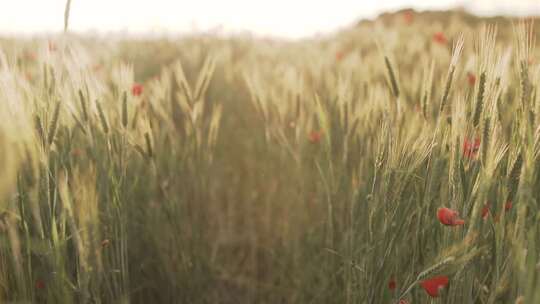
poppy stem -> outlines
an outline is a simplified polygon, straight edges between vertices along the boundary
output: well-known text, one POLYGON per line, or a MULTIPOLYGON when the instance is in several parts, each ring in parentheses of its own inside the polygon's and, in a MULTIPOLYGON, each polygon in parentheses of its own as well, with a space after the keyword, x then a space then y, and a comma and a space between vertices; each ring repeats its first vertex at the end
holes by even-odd
MULTIPOLYGON (((413 283, 409 285, 407 289, 403 292, 402 292, 398 298, 398 299, 402 298, 411 291, 414 286, 419 282, 418 277, 413 283)), ((399 301, 399 300, 398 300, 398 302, 395 303, 398 304, 399 304, 399 301)))

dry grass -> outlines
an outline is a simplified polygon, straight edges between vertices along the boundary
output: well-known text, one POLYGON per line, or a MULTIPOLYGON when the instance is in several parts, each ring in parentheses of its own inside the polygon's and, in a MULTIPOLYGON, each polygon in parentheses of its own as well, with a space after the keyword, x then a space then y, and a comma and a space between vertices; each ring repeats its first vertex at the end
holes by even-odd
POLYGON ((401 299, 416 303, 539 303, 538 210, 540 131, 540 97, 537 86, 540 75, 532 24, 498 22, 487 27, 454 12, 434 20, 428 15, 413 15, 414 21, 399 12, 325 38, 295 42, 268 41, 246 38, 186 37, 178 41, 137 41, 75 37, 68 34, 49 40, 0 40, 0 160, 3 170, 0 180, 0 302, 69 303, 396 303, 401 299), (431 299, 418 283, 436 275, 446 275, 451 282, 438 299, 431 299), (454 208, 466 222, 462 227, 443 226, 437 219, 438 207, 454 208), (397 283, 395 291, 387 288, 391 279, 397 283), (142 83, 142 93, 133 85, 142 83))

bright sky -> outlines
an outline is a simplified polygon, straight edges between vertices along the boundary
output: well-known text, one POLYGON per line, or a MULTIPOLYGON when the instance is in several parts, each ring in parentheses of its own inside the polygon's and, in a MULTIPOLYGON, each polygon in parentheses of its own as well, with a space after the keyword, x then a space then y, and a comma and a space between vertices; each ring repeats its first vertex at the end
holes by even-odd
MULTIPOLYGON (((384 11, 413 6, 418 9, 442 9, 454 6, 463 6, 479 14, 533 14, 540 15, 540 1, 536 0, 334 0, 330 1, 312 0, 194 0, 187 1, 172 0, 72 0, 70 31, 126 31, 130 33, 142 33, 166 31, 171 32, 190 32, 194 30, 205 31, 220 28, 226 32, 248 31, 261 35, 268 35, 292 38, 303 37, 335 30, 353 23, 361 18, 372 18, 384 11)), ((3 0, 0 9, 0 33, 38 33, 62 30, 65 0, 3 0)))

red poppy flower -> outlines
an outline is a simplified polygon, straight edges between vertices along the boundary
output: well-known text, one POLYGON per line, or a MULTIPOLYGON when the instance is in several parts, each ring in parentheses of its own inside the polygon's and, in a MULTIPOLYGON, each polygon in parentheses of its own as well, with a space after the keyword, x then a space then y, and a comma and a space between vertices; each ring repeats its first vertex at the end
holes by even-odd
POLYGON ((474 143, 468 139, 464 139, 463 151, 463 155, 466 157, 470 158, 474 158, 477 156, 480 146, 480 140, 481 139, 477 138, 474 141, 474 143))
POLYGON ((445 45, 449 42, 448 41, 444 33, 440 32, 438 32, 433 35, 433 41, 439 44, 445 45))
POLYGON ((458 212, 448 208, 439 208, 437 212, 437 217, 442 224, 448 226, 457 226, 462 225, 466 222, 463 219, 459 218, 459 216, 458 212))
POLYGON ((482 213, 481 214, 483 219, 486 219, 490 213, 490 208, 487 204, 483 206, 482 213))
POLYGON ((449 281, 448 277, 444 276, 437 276, 421 282, 421 284, 422 288, 427 292, 429 296, 435 298, 439 296, 439 292, 448 286, 449 282, 449 281))
POLYGON ((110 245, 110 240, 108 239, 106 239, 101 242, 101 247, 104 248, 110 245))
POLYGON ((44 282, 44 281, 37 279, 39 280, 36 280, 35 284, 35 288, 39 290, 44 289, 46 286, 44 282))
POLYGON ((322 132, 320 131, 311 131, 309 135, 309 141, 312 143, 316 143, 320 142, 320 141, 322 137, 322 132))
POLYGON ((133 83, 132 89, 131 91, 133 96, 140 96, 142 94, 143 90, 143 85, 141 84, 135 83, 134 85, 133 83))
POLYGON ((388 288, 392 291, 394 291, 396 289, 397 285, 395 279, 390 279, 389 283, 388 284, 388 288))
POLYGON ((337 51, 335 55, 336 61, 340 61, 343 60, 344 56, 345 58, 345 53, 342 51, 337 51))
POLYGON ((55 52, 57 50, 56 46, 53 42, 49 41, 48 42, 48 48, 50 52, 55 52))
POLYGON ((473 73, 469 72, 467 74, 467 80, 470 86, 474 86, 476 81, 476 77, 473 73))
POLYGON ((25 57, 26 60, 31 61, 35 61, 37 58, 36 53, 32 52, 26 52, 24 57, 25 57))
POLYGON ((409 302, 408 301, 404 299, 400 299, 399 304, 409 304, 409 302))
POLYGON ((509 202, 506 202, 504 207, 505 211, 509 211, 512 207, 513 205, 511 201, 507 201, 509 202))
POLYGON ((82 155, 82 150, 77 148, 74 148, 71 153, 73 155, 71 156, 78 157, 82 155))
POLYGON ((412 11, 407 11, 403 13, 403 18, 405 23, 408 24, 412 24, 412 23, 414 20, 414 15, 412 11))

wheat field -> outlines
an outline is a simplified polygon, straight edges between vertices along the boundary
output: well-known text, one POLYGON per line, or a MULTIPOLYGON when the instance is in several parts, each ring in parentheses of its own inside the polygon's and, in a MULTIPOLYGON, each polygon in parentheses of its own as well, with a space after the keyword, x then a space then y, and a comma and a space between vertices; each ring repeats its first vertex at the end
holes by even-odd
POLYGON ((534 20, 482 19, 457 11, 422 13, 407 10, 382 16, 334 34, 292 42, 243 36, 192 35, 174 39, 158 39, 63 35, 28 39, 2 38, 0 45, 0 303, 536 303, 540 303, 540 215, 537 201, 540 188, 540 62, 534 20))

